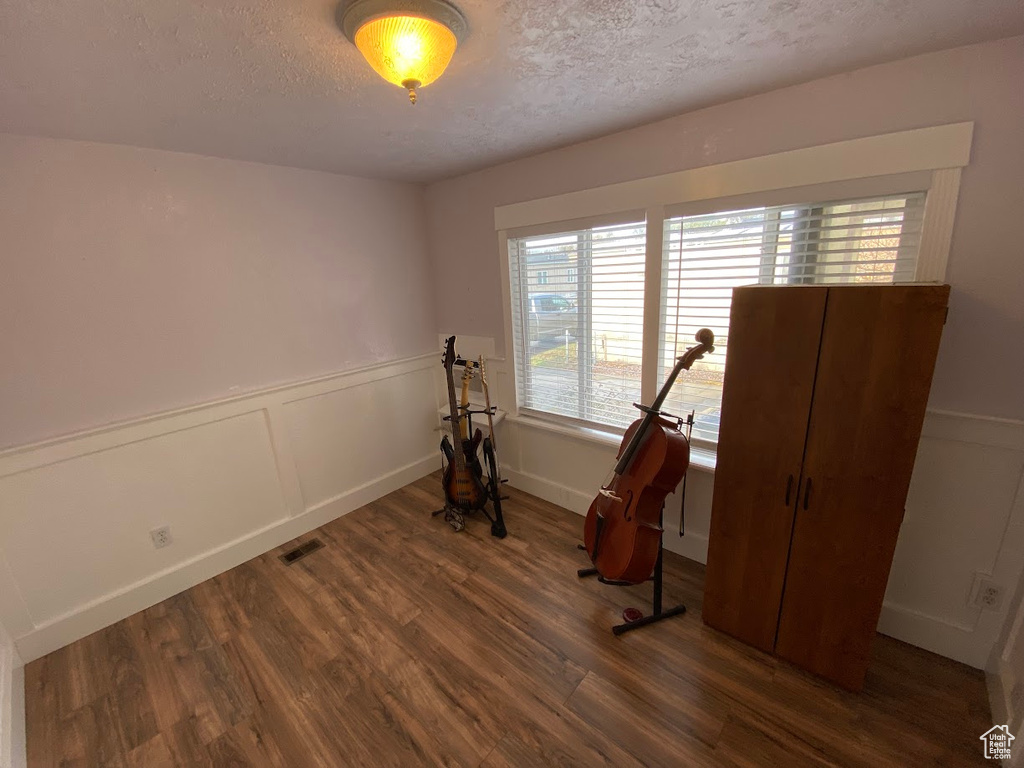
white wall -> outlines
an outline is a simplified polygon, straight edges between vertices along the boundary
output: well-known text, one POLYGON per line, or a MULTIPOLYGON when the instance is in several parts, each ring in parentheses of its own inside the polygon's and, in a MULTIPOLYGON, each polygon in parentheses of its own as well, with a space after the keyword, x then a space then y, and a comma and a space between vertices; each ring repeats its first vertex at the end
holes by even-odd
POLYGON ((12 634, 26 663, 215 575, 418 478, 437 468, 435 370, 437 352, 161 415, 0 454, 0 620, 12 634), (173 544, 157 551, 150 541, 149 530, 170 524, 173 544))
POLYGON ((434 350, 434 313, 425 245, 422 189, 417 186, 138 148, 0 134, 0 232, 4 232, 0 261, 0 347, 0 449, 250 391, 434 350))
MULTIPOLYGON (((499 355, 504 353, 503 311, 494 210, 497 206, 681 170, 848 139, 970 120, 976 128, 970 164, 964 168, 947 278, 952 287, 950 316, 944 334, 926 424, 880 627, 883 632, 983 668, 1006 616, 1008 599, 999 611, 981 611, 966 602, 975 571, 988 573, 1009 592, 1024 569, 1024 401, 1024 300, 1024 141, 1024 38, 1019 37, 899 61, 732 102, 435 184, 427 189, 428 223, 438 302, 439 331, 493 337, 499 355), (443 277, 452 274, 474 274, 474 281, 451 286, 443 277)), ((613 462, 614 447, 513 419, 506 427, 503 457, 515 485, 583 513, 613 462)), ((706 559, 713 475, 694 467, 689 475, 686 538, 671 533, 678 518, 678 500, 669 505, 667 547, 699 561, 706 559)), ((506 360, 501 407, 515 412, 509 364, 506 360)))

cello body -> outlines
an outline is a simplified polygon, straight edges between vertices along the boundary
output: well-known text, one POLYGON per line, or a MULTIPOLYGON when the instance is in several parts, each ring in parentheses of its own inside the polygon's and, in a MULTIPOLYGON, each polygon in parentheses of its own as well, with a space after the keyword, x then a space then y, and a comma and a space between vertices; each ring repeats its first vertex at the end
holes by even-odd
MULTIPOLYGON (((588 510, 584 528, 585 545, 598 572, 606 579, 637 584, 650 577, 656 564, 662 532, 661 511, 667 495, 673 493, 687 470, 689 463, 689 443, 675 423, 659 417, 651 424, 626 473, 615 476, 607 488, 613 495, 598 494, 588 510), (601 547, 597 547, 597 524, 599 514, 602 518, 601 547)), ((617 455, 621 456, 643 421, 639 418, 627 429, 617 455)))
POLYGON ((679 358, 651 407, 637 406, 645 415, 630 425, 623 438, 611 478, 602 486, 588 510, 584 527, 585 547, 600 577, 606 581, 624 584, 638 584, 649 578, 655 569, 661 547, 661 513, 666 496, 674 491, 689 467, 689 442, 680 429, 681 420, 672 421, 664 417, 660 409, 680 372, 689 369, 695 361, 714 350, 714 334, 706 327, 696 333, 697 345, 690 348, 679 358))

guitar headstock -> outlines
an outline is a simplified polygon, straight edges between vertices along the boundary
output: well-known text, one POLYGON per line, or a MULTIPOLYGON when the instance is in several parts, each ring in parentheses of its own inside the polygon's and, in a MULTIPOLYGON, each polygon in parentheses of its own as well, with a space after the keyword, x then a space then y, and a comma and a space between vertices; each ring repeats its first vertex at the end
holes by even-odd
POLYGON ((714 334, 709 328, 702 328, 696 333, 695 338, 698 343, 696 346, 688 348, 684 354, 678 359, 677 363, 681 369, 688 370, 696 360, 703 358, 704 354, 711 354, 714 350, 714 334))
POLYGON ((477 367, 478 367, 480 376, 481 382, 483 386, 487 386, 485 366, 485 358, 481 355, 479 359, 477 367))
POLYGON ((456 336, 453 335, 446 340, 445 351, 442 360, 444 368, 448 371, 451 372, 456 360, 455 345, 456 336))

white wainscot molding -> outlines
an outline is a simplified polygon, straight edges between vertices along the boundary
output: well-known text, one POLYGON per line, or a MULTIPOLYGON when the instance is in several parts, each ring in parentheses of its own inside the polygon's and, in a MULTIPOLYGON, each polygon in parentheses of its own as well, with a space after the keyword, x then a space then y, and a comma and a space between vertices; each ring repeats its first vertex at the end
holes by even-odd
MULTIPOLYGON (((1004 622, 1012 594, 1024 566, 1024 423, 965 414, 929 411, 926 420, 878 631, 978 668, 984 668, 1004 622), (1005 590, 1000 610, 984 611, 967 604, 975 572, 987 573, 1005 590)), ((613 464, 617 445, 573 434, 571 429, 552 427, 536 420, 512 416, 504 426, 502 456, 511 485, 583 515, 613 464)), ((706 462, 691 464, 686 492, 685 537, 679 537, 680 494, 670 496, 666 507, 665 548, 701 563, 706 563, 714 471, 706 462)))
POLYGON ((435 352, 130 422, 0 453, 0 621, 10 632, 26 663, 154 604, 298 536, 431 472, 437 468, 435 352), (150 542, 150 529, 169 524, 173 545, 157 551, 150 542))
POLYGON ((1014 591, 1024 568, 1024 422, 930 410, 925 423, 878 631, 979 668, 985 668, 1006 619, 1014 591), (984 574, 1003 589, 1003 601, 997 610, 984 610, 968 605, 975 573, 984 574))

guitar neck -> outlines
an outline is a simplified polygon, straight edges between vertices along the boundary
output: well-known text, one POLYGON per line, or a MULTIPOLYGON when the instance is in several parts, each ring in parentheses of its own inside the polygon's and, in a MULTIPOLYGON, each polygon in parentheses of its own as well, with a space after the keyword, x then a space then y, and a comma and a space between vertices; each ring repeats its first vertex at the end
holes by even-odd
MULTIPOLYGON (((460 411, 464 416, 469 404, 469 383, 470 377, 465 374, 462 379, 461 398, 460 403, 461 407, 460 411)), ((468 418, 462 418, 460 421, 460 429, 461 435, 463 440, 470 439, 468 418)))
POLYGON ((452 432, 453 444, 453 461, 458 469, 465 469, 465 459, 460 431, 460 415, 457 404, 452 370, 449 366, 446 371, 449 396, 450 418, 450 424, 452 432))

